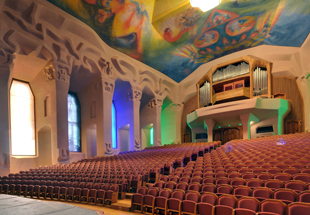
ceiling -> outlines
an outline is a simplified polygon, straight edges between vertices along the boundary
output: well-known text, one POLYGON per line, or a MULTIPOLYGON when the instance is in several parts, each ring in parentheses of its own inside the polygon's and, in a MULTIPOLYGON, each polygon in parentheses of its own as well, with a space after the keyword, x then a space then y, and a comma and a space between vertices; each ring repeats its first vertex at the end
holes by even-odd
POLYGON ((112 47, 146 64, 163 73, 179 83, 201 65, 234 52, 264 44, 267 45, 300 47, 310 32, 310 7, 309 0, 223 0, 217 8, 204 13, 198 9, 190 7, 189 0, 59 0, 47 0, 87 24, 98 34, 103 41, 112 47))

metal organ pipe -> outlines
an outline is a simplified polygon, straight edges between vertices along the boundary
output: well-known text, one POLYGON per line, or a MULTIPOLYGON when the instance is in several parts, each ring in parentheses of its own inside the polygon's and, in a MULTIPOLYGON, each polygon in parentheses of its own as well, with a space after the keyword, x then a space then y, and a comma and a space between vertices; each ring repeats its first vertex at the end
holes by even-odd
POLYGON ((254 85, 254 96, 262 95, 267 93, 268 83, 268 81, 267 70, 264 68, 257 67, 253 73, 254 85))
POLYGON ((210 83, 207 81, 200 87, 199 92, 199 97, 200 107, 203 107, 209 104, 210 102, 211 104, 211 99, 210 94, 211 90, 210 89, 210 83))
POLYGON ((213 83, 226 79, 236 77, 245 74, 249 73, 249 64, 246 63, 246 62, 242 62, 237 65, 230 65, 225 68, 221 68, 217 70, 216 71, 213 75, 212 78, 213 83))

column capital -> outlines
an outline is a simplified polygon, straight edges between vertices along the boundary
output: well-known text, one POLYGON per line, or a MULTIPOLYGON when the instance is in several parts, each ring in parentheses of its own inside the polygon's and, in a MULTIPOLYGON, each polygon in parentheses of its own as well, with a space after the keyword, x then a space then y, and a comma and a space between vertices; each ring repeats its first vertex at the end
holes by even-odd
POLYGON ((142 90, 141 90, 137 87, 132 87, 132 89, 128 90, 125 94, 125 101, 136 101, 140 102, 142 95, 142 90))
POLYGON ((181 111, 184 105, 183 103, 172 103, 168 106, 172 112, 175 111, 181 111))
POLYGON ((113 94, 115 85, 115 81, 111 79, 102 79, 103 88, 103 92, 109 93, 113 94))
POLYGON ((58 62, 54 62, 47 66, 45 67, 43 71, 46 76, 48 81, 55 80, 62 81, 68 83, 70 83, 70 77, 72 69, 71 66, 58 62))
POLYGON ((163 104, 163 100, 162 97, 158 96, 155 96, 154 98, 149 101, 148 106, 148 107, 152 108, 156 107, 160 109, 161 109, 163 104))

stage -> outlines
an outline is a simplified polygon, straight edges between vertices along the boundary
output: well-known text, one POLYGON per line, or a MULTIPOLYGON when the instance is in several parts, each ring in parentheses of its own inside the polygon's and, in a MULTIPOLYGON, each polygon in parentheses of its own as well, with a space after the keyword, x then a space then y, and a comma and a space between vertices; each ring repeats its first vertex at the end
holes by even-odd
POLYGON ((66 215, 70 214, 79 215, 94 215, 103 214, 102 212, 98 212, 91 210, 86 209, 54 201, 53 202, 49 201, 43 201, 27 198, 9 195, 0 194, 0 215, 18 215, 22 214, 33 215, 41 215, 45 214, 54 215, 66 215))

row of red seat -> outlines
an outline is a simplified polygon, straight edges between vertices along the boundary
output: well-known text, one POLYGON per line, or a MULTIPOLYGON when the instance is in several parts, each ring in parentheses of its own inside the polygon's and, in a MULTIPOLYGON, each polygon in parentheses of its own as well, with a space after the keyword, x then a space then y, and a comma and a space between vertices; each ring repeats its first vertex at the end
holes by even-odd
POLYGON ((178 189, 186 191, 209 192, 214 192, 226 194, 233 194, 234 188, 238 187, 242 187, 244 191, 244 195, 249 196, 251 193, 251 189, 263 187, 261 188, 267 188, 273 190, 281 189, 282 188, 289 189, 293 191, 298 193, 310 190, 310 186, 300 181, 296 180, 289 181, 286 183, 276 180, 271 179, 265 182, 259 181, 255 179, 249 179, 245 184, 241 184, 239 180, 233 179, 230 183, 225 181, 225 179, 222 181, 220 181, 215 184, 211 183, 200 184, 195 182, 188 184, 186 182, 182 182, 176 183, 172 181, 167 182, 159 181, 153 185, 149 185, 149 187, 155 187, 159 189, 168 188, 172 190, 178 189))
POLYGON ((124 184, 119 185, 115 184, 110 185, 108 184, 95 184, 89 183, 87 184, 83 182, 81 183, 74 182, 74 183, 69 182, 63 183, 65 182, 58 183, 57 181, 47 185, 42 185, 33 183, 31 184, 8 184, 0 185, 0 193, 27 197, 28 196, 32 198, 36 197, 37 199, 44 198, 42 199, 59 200, 77 202, 81 202, 98 204, 105 205, 106 201, 109 204, 117 202, 117 199, 119 194, 124 196, 126 193, 125 191, 124 184))
MULTIPOLYGON (((286 215, 286 211, 288 211, 288 215, 310 215, 310 203, 297 202, 291 203, 288 205, 282 201, 277 199, 265 199, 261 201, 254 197, 246 197, 236 198, 236 196, 225 194, 219 196, 213 193, 205 193, 201 195, 195 191, 185 192, 181 190, 176 190, 172 192, 171 190, 166 188, 159 191, 158 188, 147 189, 145 186, 138 189, 137 193, 132 196, 132 209, 134 210, 138 209, 142 212, 145 211, 154 214, 159 214, 160 212, 164 212, 164 214, 173 213, 194 215, 198 214, 203 215, 253 215, 257 214, 274 215, 286 215)), ((281 197, 283 194, 280 190, 275 193, 275 196, 281 197)))
POLYGON ((244 185, 246 182, 246 180, 253 179, 258 179, 262 181, 263 182, 269 180, 274 179, 278 180, 282 182, 286 182, 292 180, 299 180, 305 183, 309 184, 310 182, 310 174, 306 173, 298 173, 294 175, 291 175, 287 173, 280 173, 274 174, 274 175, 266 172, 258 173, 260 174, 255 174, 251 172, 246 172, 242 174, 241 174, 237 172, 232 172, 232 173, 228 175, 225 173, 220 173, 216 174, 212 173, 207 173, 203 174, 203 177, 199 176, 199 174, 195 175, 191 177, 187 175, 180 177, 176 175, 166 176, 162 176, 158 179, 165 182, 170 181, 172 181, 176 183, 180 182, 184 182, 188 183, 197 182, 201 184, 210 183, 212 183, 219 184, 215 182, 219 179, 227 178, 226 179, 226 181, 229 182, 234 179, 238 179, 239 180, 241 184, 239 185, 244 185))

